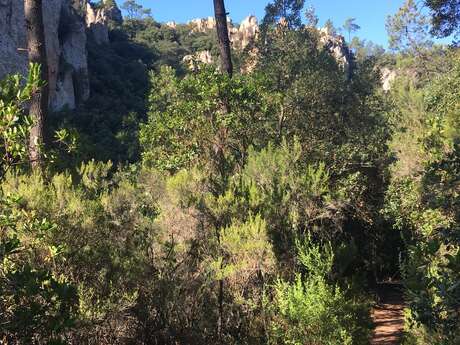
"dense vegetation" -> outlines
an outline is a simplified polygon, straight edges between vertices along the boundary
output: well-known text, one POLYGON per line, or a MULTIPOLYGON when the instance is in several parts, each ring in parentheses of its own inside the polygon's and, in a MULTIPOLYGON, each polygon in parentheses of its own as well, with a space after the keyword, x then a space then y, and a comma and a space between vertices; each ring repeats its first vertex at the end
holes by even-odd
MULTIPOLYGON (((47 161, 45 170, 32 172, 27 161, 28 133, 32 124, 25 110, 33 90, 40 85, 38 65, 31 66, 27 81, 15 75, 0 82, 0 344, 368 344, 372 328, 370 317, 374 288, 380 280, 401 279, 407 304, 405 344, 456 344, 460 343, 460 55, 456 47, 434 45, 430 32, 430 19, 413 0, 409 0, 387 23, 392 51, 349 37, 353 60, 348 71, 323 44, 313 9, 306 10, 308 26, 302 24, 304 0, 275 1, 271 2, 261 26, 260 38, 243 52, 233 51, 237 69, 233 79, 211 64, 191 70, 181 61, 185 55, 208 49, 218 56, 215 32, 192 32, 189 25, 168 26, 156 22, 147 11, 133 1, 125 2, 125 24, 111 28, 111 44, 103 47, 88 41, 92 95, 90 100, 76 111, 54 114, 48 124, 48 145, 42 148, 47 161), (397 72, 390 91, 383 92, 380 71, 387 68, 397 72), (244 63, 254 66, 249 73, 239 73, 244 63)), ((455 32, 457 20, 441 21, 447 1, 427 1, 434 17, 432 32, 455 32)), ((349 35, 359 28, 352 18, 343 26, 349 35)))

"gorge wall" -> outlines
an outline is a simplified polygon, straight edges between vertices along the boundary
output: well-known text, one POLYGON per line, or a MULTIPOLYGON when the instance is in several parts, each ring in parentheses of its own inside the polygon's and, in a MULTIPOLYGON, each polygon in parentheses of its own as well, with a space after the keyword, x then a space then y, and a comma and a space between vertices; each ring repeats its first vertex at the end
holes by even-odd
MULTIPOLYGON (((109 5, 96 7, 86 0, 47 0, 44 4, 43 9, 49 76, 50 98, 50 106, 52 110, 72 109, 89 98, 90 93, 87 54, 87 40, 92 39, 98 44, 108 43, 108 25, 111 20, 121 22, 121 13, 113 0, 107 1, 109 5)), ((27 46, 24 7, 23 1, 15 0, 0 0, 0 79, 9 74, 18 73, 25 75, 28 67, 27 46)))

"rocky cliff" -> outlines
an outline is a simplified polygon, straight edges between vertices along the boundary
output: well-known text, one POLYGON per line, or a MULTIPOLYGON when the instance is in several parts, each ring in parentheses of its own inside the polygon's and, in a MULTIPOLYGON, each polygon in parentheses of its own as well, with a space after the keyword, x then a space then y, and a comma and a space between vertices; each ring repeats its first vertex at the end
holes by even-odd
MULTIPOLYGON (((350 77, 353 57, 351 52, 347 46, 343 36, 332 33, 326 28, 322 28, 318 30, 320 38, 320 42, 322 46, 327 48, 340 66, 344 69, 345 73, 350 77)), ((233 48, 239 50, 243 50, 252 42, 257 39, 259 32, 258 20, 255 16, 251 15, 243 20, 239 26, 234 25, 230 17, 227 20, 230 38, 233 48)), ((192 27, 192 31, 199 32, 205 32, 211 30, 215 30, 217 24, 213 16, 207 18, 190 20, 188 24, 192 27)), ((184 58, 185 62, 195 61, 205 63, 212 63, 213 61, 209 51, 197 52, 194 56, 189 55, 184 58)), ((255 66, 243 66, 243 71, 249 71, 255 66)), ((175 28, 176 24, 172 22, 166 24, 171 28, 175 28)), ((253 50, 248 53, 252 55, 257 55, 256 51, 253 50)), ((279 23, 283 26, 283 18, 279 23)))
POLYGON ((352 53, 348 47, 343 36, 336 34, 331 33, 327 27, 318 29, 320 37, 320 42, 322 46, 329 50, 329 51, 337 62, 339 66, 343 68, 348 77, 351 77, 352 70, 352 66, 353 58, 352 53))
MULTIPOLYGON (((258 22, 256 16, 250 15, 241 22, 239 26, 235 26, 230 18, 227 19, 228 28, 229 32, 230 40, 232 44, 234 49, 243 49, 251 42, 256 39, 258 34, 259 30, 258 22)), ((216 30, 216 22, 214 17, 207 17, 209 18, 196 19, 189 21, 188 24, 192 27, 192 31, 200 32, 204 32, 208 30, 216 30)), ((171 27, 172 23, 167 23, 171 27)))
MULTIPOLYGON (((54 110, 61 110, 65 108, 73 109, 79 104, 88 99, 90 95, 87 55, 87 40, 92 39, 99 44, 108 43, 108 26, 110 21, 121 21, 121 14, 113 0, 105 0, 111 4, 107 6, 102 5, 95 7, 86 0, 47 0, 43 9, 47 53, 49 72, 50 100, 50 107, 54 110)), ((26 74, 28 64, 25 22, 23 1, 15 0, 0 0, 0 79, 8 74, 17 73, 26 74)))

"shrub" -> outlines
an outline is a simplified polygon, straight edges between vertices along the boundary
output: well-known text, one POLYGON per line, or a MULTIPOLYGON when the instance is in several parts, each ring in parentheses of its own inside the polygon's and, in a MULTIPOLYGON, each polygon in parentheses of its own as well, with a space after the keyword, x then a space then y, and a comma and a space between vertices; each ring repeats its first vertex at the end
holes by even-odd
POLYGON ((323 249, 318 245, 310 243, 297 244, 298 250, 298 258, 305 273, 296 273, 294 281, 290 282, 283 280, 278 280, 274 287, 274 295, 271 310, 273 314, 269 344, 291 344, 295 345, 312 344, 367 344, 369 334, 368 305, 356 301, 346 296, 346 292, 342 290, 335 284, 328 282, 328 277, 332 272, 334 257, 331 246, 327 245, 323 249))

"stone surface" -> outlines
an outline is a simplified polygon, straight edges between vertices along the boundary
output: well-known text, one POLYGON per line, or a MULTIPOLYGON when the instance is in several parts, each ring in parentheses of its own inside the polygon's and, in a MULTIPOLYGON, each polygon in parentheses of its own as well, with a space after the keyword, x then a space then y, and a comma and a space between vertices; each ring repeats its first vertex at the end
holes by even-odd
POLYGON ((60 74, 61 78, 56 90, 56 96, 52 101, 52 105, 54 109, 62 109, 61 104, 67 104, 71 109, 87 100, 90 95, 86 45, 87 39, 84 21, 78 13, 73 10, 70 6, 64 6, 61 15, 61 23, 67 23, 65 31, 60 33, 61 39, 60 43, 61 49, 61 55, 60 74), (69 80, 73 81, 70 84, 69 80))
POLYGON ((210 64, 214 62, 213 61, 212 55, 210 51, 206 50, 207 51, 202 51, 198 52, 193 55, 188 55, 184 56, 183 61, 191 70, 195 70, 198 68, 198 64, 202 63, 206 64, 210 64))
MULTIPOLYGON (((122 15, 114 0, 104 0, 104 6, 95 9, 87 0, 46 0, 43 11, 49 74, 50 98, 50 109, 57 111, 66 108, 72 109, 88 99, 90 94, 86 44, 88 32, 97 44, 109 43, 108 28, 111 22, 122 23, 122 15)), ((28 65, 24 5, 23 0, 0 0, 0 78, 15 73, 26 75, 28 65)))
POLYGON ((177 27, 177 23, 174 21, 168 21, 170 22, 166 22, 166 26, 172 29, 176 29, 177 27))
POLYGON ((352 67, 352 62, 353 58, 351 52, 346 44, 345 39, 343 36, 331 33, 327 27, 319 29, 320 37, 320 43, 329 50, 332 55, 339 65, 341 67, 342 67, 348 76, 351 77, 352 67))
POLYGON ((242 50, 244 49, 252 42, 257 38, 259 31, 259 27, 257 18, 252 15, 245 18, 240 24, 239 28, 232 27, 230 31, 230 39, 232 43, 234 48, 242 50))
POLYGON ((211 30, 215 29, 216 25, 216 21, 214 17, 210 17, 206 18, 200 18, 194 19, 188 22, 187 24, 188 24, 192 27, 192 31, 197 32, 204 32, 207 30, 211 30))
POLYGON ((103 0, 105 13, 106 18, 111 21, 119 25, 123 23, 123 18, 122 13, 117 4, 115 0, 103 0))
POLYGON ((109 43, 109 32, 107 24, 108 20, 105 13, 104 9, 97 9, 92 6, 89 2, 86 6, 86 25, 88 30, 91 34, 94 41, 98 44, 105 44, 109 43))
MULTIPOLYGON (((256 16, 250 15, 242 21, 239 27, 235 26, 230 18, 227 18, 228 28, 229 32, 230 40, 234 48, 239 50, 243 49, 251 42, 256 38, 259 30, 258 22, 256 16)), ((216 26, 216 22, 214 17, 207 17, 209 18, 194 19, 188 22, 194 32, 205 32, 209 30, 215 30, 216 26)))
POLYGON ((85 17, 86 25, 94 40, 98 44, 109 44, 109 27, 112 22, 118 25, 122 24, 123 20, 121 11, 117 6, 114 0, 103 0, 103 7, 96 7, 90 3, 86 3, 85 11, 86 11, 85 17))
POLYGON ((0 78, 8 74, 17 73, 26 74, 27 70, 27 51, 25 50, 27 46, 26 39, 26 31, 24 17, 24 6, 23 1, 13 0, 0 0, 0 78))
POLYGON ((397 77, 397 72, 387 67, 385 67, 380 70, 381 76, 382 87, 384 91, 388 91, 392 88, 392 84, 397 77))

